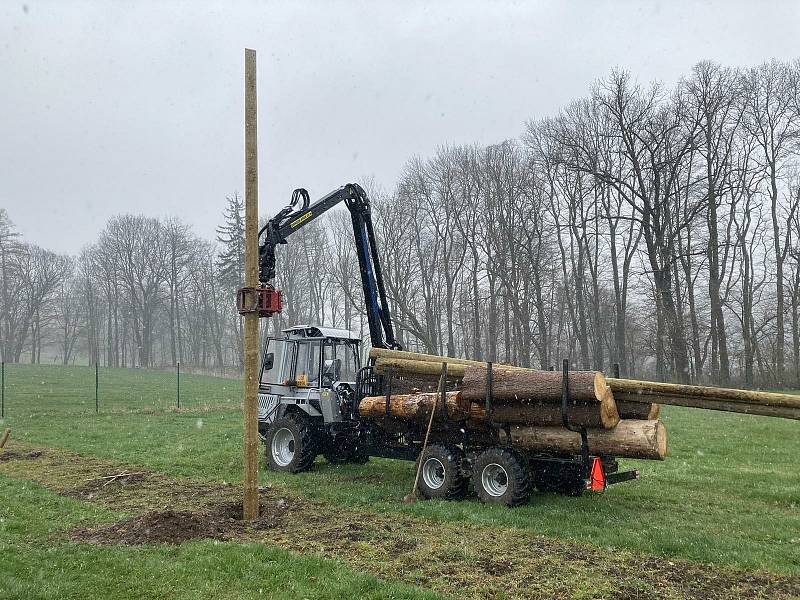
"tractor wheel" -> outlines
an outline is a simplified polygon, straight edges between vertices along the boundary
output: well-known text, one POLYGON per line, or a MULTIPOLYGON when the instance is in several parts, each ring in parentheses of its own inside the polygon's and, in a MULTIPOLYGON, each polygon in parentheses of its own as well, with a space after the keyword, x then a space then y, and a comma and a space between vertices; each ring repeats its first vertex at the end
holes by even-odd
POLYGON ((473 465, 473 483, 479 499, 485 503, 506 505, 511 507, 521 505, 528 501, 532 488, 529 470, 525 460, 520 454, 508 448, 494 447, 486 450, 479 454, 473 465))
POLYGON ((304 415, 293 413, 289 413, 271 423, 268 429, 266 439, 266 457, 269 468, 275 471, 296 473, 307 470, 311 467, 317 455, 319 446, 317 430, 309 418, 304 415))
POLYGON ((464 453, 459 447, 451 445, 433 444, 427 448, 417 461, 417 467, 421 470, 417 488, 425 498, 432 499, 460 500, 465 496, 468 488, 468 480, 462 475, 462 464, 464 460, 464 453))

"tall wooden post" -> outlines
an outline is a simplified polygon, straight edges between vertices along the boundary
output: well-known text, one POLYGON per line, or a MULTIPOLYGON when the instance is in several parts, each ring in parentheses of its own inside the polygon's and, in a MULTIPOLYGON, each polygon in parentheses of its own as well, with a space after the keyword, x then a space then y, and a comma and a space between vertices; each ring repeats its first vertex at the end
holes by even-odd
MULTIPOLYGON (((258 184, 257 153, 257 97, 256 54, 255 50, 245 48, 245 288, 255 288, 258 284, 258 184)), ((245 520, 253 520, 259 516, 258 477, 257 393, 258 359, 258 326, 259 316, 257 312, 249 312, 244 315, 244 492, 243 512, 245 520)))

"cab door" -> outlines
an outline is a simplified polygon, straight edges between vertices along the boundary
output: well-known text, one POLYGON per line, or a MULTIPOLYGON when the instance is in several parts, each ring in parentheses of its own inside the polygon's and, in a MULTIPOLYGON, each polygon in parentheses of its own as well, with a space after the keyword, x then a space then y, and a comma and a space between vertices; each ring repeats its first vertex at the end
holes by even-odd
POLYGON ((309 415, 313 417, 323 416, 323 412, 320 406, 320 361, 321 339, 298 339, 296 344, 291 394, 287 399, 293 402, 309 415))
POLYGON ((259 409, 259 422, 266 423, 271 423, 274 419, 282 398, 290 394, 291 390, 292 371, 294 363, 294 356, 296 352, 296 343, 287 339, 268 338, 266 344, 262 361, 258 399, 259 409))

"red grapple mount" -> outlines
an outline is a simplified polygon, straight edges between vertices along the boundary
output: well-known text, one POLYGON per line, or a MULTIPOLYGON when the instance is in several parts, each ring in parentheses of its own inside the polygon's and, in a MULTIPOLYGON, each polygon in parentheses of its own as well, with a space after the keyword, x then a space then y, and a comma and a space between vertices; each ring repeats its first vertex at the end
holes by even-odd
POLYGON ((237 295, 237 311, 242 315, 257 313, 259 317, 270 317, 274 314, 281 313, 282 309, 282 292, 270 286, 253 288, 239 288, 237 295))

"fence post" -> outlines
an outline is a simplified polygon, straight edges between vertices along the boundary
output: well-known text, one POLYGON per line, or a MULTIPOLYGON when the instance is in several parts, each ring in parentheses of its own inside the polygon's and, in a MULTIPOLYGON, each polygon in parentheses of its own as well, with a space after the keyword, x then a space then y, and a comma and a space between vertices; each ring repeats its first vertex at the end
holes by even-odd
POLYGON ((99 370, 98 363, 96 360, 95 367, 95 395, 96 413, 99 413, 99 370))
POLYGON ((177 361, 177 408, 180 409, 180 361, 177 361))
POLYGON ((5 381, 5 364, 3 360, 0 364, 0 418, 4 418, 4 409, 5 387, 4 385, 5 381))

